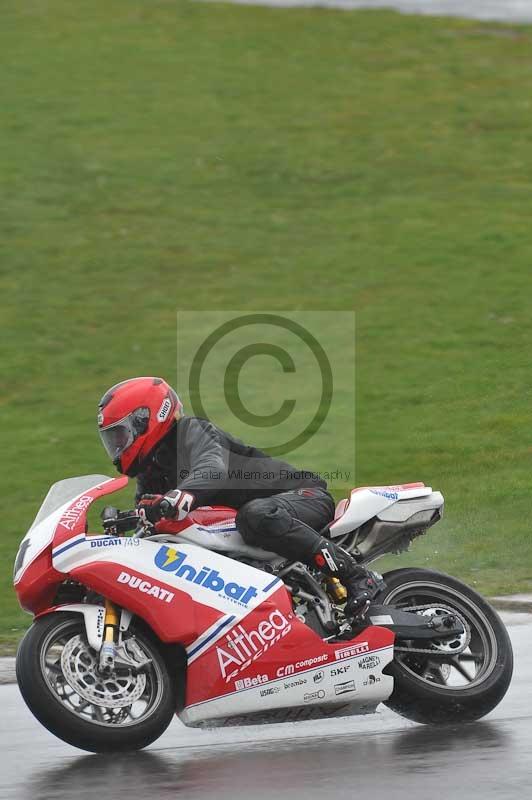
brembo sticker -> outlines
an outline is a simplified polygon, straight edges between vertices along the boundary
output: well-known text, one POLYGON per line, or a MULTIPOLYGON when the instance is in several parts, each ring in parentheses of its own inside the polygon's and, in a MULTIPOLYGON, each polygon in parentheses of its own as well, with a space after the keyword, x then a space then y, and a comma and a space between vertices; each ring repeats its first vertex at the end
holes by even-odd
POLYGON ((291 630, 291 624, 280 611, 276 610, 270 614, 268 620, 262 620, 254 630, 248 631, 241 625, 237 625, 226 635, 223 648, 217 645, 216 649, 221 675, 228 682, 241 672, 246 669, 291 630))

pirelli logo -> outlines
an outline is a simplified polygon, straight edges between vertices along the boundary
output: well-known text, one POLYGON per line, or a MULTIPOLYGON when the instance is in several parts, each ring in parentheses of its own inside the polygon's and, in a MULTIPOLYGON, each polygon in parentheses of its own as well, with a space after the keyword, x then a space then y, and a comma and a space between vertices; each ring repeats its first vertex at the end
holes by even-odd
POLYGON ((369 646, 367 642, 361 642, 349 646, 335 651, 335 660, 341 660, 347 658, 353 657, 369 652, 369 646))

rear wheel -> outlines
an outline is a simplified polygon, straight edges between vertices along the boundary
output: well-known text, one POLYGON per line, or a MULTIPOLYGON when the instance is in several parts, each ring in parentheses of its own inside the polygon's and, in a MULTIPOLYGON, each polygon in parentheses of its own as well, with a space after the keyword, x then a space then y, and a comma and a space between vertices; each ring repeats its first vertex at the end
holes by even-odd
POLYGON ((394 676, 394 691, 386 703, 394 711, 414 721, 427 724, 441 724, 475 720, 487 714, 502 700, 510 684, 513 668, 512 646, 507 631, 499 616, 482 597, 457 579, 431 570, 409 568, 392 571, 383 576, 387 587, 374 601, 426 616, 453 612, 464 625, 465 634, 439 641, 413 640, 396 642, 395 659, 385 670, 394 676))
POLYGON ((141 749, 157 739, 169 725, 175 712, 175 689, 157 642, 139 629, 131 628, 130 647, 139 661, 149 661, 142 669, 117 669, 107 676, 98 672, 98 655, 87 643, 83 618, 79 615, 60 612, 36 620, 21 642, 17 655, 16 668, 19 687, 25 701, 34 715, 49 731, 75 747, 94 752, 115 752, 141 749))

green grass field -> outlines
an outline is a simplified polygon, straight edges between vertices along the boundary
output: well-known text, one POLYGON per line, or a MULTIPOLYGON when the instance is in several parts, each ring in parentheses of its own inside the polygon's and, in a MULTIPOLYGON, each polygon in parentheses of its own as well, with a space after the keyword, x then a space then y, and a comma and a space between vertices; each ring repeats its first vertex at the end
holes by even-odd
MULTIPOLYGON (((102 392, 115 381, 140 373, 174 377, 176 308, 357 310, 357 483, 362 484, 422 479, 445 492, 447 517, 402 562, 433 566, 455 573, 486 593, 532 589, 532 367, 532 216, 532 29, 374 12, 339 13, 320 10, 276 10, 163 0, 151 2, 7 0, 2 9, 0 101, 2 110, 0 244, 2 322, 1 385, 2 511, 0 597, 2 642, 14 641, 31 618, 19 611, 11 584, 12 563, 17 546, 49 485, 64 476, 109 470, 95 427, 95 406, 102 392)), ((338 498, 349 487, 332 485, 338 498)))

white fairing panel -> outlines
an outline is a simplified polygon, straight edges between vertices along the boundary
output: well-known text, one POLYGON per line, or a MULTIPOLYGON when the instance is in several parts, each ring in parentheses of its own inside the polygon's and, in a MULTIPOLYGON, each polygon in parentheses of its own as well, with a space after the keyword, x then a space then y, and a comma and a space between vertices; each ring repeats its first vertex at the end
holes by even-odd
POLYGON ((402 500, 389 507, 377 515, 379 520, 386 522, 394 522, 398 523, 405 522, 421 511, 436 510, 442 508, 444 504, 444 500, 443 495, 436 490, 425 497, 417 498, 410 500, 402 500))
POLYGON ((18 552, 24 555, 19 565, 18 558, 14 577, 14 584, 18 583, 29 566, 37 557, 52 541, 56 527, 65 512, 75 499, 99 485, 113 480, 105 475, 90 475, 59 481, 51 486, 32 525, 21 542, 18 552))
POLYGON ((179 717, 185 725, 193 726, 208 720, 229 718, 265 711, 301 708, 320 707, 324 710, 329 707, 331 716, 336 706, 344 716, 374 710, 377 705, 389 697, 393 689, 393 677, 381 672, 393 658, 393 646, 350 657, 348 647, 339 646, 336 655, 336 661, 292 674, 288 665, 277 670, 280 676, 268 681, 266 675, 250 680, 250 687, 243 685, 233 692, 209 701, 190 706, 180 712, 179 717))
POLYGON ((343 514, 330 527, 330 534, 332 538, 354 531, 366 522, 376 516, 383 519, 382 515, 386 510, 396 506, 400 502, 417 498, 425 498, 433 494, 431 487, 424 487, 404 489, 397 487, 374 487, 352 490, 349 503, 343 514))
POLYGON ((99 652, 103 641, 105 614, 105 609, 103 605, 81 604, 71 604, 60 606, 56 612, 75 612, 80 614, 84 617, 88 643, 97 652, 99 652))
POLYGON ((95 562, 111 562, 120 566, 121 574, 117 580, 125 584, 132 575, 141 574, 150 579, 150 586, 157 587, 162 583, 187 593, 196 601, 237 618, 241 618, 263 602, 279 587, 281 581, 262 571, 212 552, 206 553, 204 549, 185 542, 170 546, 160 542, 128 537, 88 536, 82 534, 55 548, 52 553, 53 566, 56 570, 67 574, 75 568, 95 562))
POLYGON ((204 526, 194 524, 179 533, 177 538, 181 541, 187 541, 209 550, 233 555, 237 554, 261 561, 269 561, 278 557, 275 553, 247 545, 235 525, 221 530, 216 525, 204 526))

